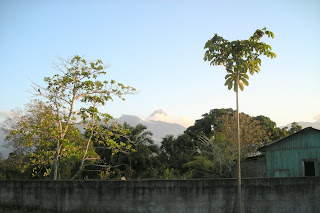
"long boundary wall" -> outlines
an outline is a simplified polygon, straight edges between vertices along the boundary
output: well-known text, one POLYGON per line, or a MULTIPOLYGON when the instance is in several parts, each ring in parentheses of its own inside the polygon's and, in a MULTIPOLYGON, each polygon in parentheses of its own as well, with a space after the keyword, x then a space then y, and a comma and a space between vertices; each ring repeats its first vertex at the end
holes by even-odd
MULTIPOLYGON (((120 213, 124 212, 135 213, 144 212, 169 213, 184 212, 182 213, 223 212, 237 212, 237 179, 201 179, 199 180, 153 180, 131 181, 14 181, 8 180, 0 181, 0 206, 34 207, 48 211, 63 213, 76 212, 91 213, 120 213)), ((274 212, 278 213, 285 212, 320 212, 320 177, 300 177, 298 178, 267 178, 243 179, 242 184, 243 212, 274 212)))

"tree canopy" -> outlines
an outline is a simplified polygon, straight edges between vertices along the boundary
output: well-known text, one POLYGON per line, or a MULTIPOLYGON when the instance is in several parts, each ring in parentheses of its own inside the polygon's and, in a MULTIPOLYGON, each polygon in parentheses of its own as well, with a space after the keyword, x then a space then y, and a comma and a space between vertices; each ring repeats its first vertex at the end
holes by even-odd
POLYGON ((225 84, 229 90, 233 88, 235 92, 237 89, 236 82, 239 77, 239 86, 240 90, 244 90, 244 86, 249 86, 247 71, 252 75, 260 72, 261 60, 260 56, 264 55, 271 58, 275 58, 276 54, 270 50, 272 50, 271 46, 261 41, 262 37, 265 35, 269 37, 274 38, 274 34, 270 31, 265 28, 261 29, 257 29, 254 33, 249 39, 245 40, 241 40, 229 41, 220 36, 219 37, 216 33, 213 38, 207 41, 204 47, 206 50, 204 57, 204 60, 210 62, 210 65, 221 65, 225 66, 227 73, 225 77, 225 84))
MULTIPOLYGON (((152 139, 152 133, 144 126, 140 124, 134 127, 127 124, 122 125, 111 122, 100 122, 93 126, 85 128, 78 123, 70 126, 66 135, 59 162, 59 170, 58 175, 59 179, 66 180, 73 178, 78 179, 119 179, 123 176, 127 179, 161 179, 215 177, 230 177, 235 165, 236 153, 235 134, 236 124, 235 111, 231 109, 214 109, 206 113, 181 135, 177 137, 167 136, 162 139, 161 146, 155 145, 152 139), (91 135, 91 142, 88 146, 88 140, 91 135)), ((0 179, 13 179, 17 178, 24 179, 49 179, 55 152, 55 141, 50 134, 56 127, 51 121, 54 117, 50 107, 43 102, 33 101, 22 110, 16 112, 16 116, 8 121, 12 127, 8 133, 7 144, 14 148, 8 159, 0 159, 0 179)), ((299 131, 297 125, 293 125, 290 129, 276 127, 276 123, 269 118, 261 115, 256 117, 241 113, 240 120, 243 127, 241 131, 242 149, 242 158, 255 155, 260 146, 273 140, 286 136, 292 131, 299 131)))
MULTIPOLYGON (((58 167, 62 160, 70 155, 64 149, 75 147, 76 144, 72 143, 67 137, 67 134, 76 134, 72 131, 76 121, 75 114, 80 116, 85 129, 89 132, 90 136, 85 139, 85 148, 81 150, 78 154, 82 155, 79 167, 79 171, 83 170, 84 161, 90 159, 86 157, 90 153, 91 139, 93 134, 98 132, 99 122, 108 122, 111 117, 107 114, 98 112, 99 107, 105 104, 115 96, 124 100, 124 95, 135 93, 135 88, 118 83, 113 80, 100 80, 100 78, 106 74, 106 67, 100 59, 92 62, 86 60, 76 54, 71 60, 60 59, 59 63, 55 63, 55 68, 60 72, 50 77, 44 77, 45 87, 32 81, 32 87, 36 96, 41 97, 45 100, 47 111, 50 111, 50 114, 44 115, 35 122, 35 128, 30 135, 27 129, 24 138, 30 141, 27 137, 35 137, 34 134, 44 137, 45 135, 50 138, 41 139, 42 142, 49 141, 54 148, 49 151, 55 156, 49 159, 53 162, 46 170, 48 175, 52 172, 53 179, 57 180, 59 171, 58 167), (49 134, 40 133, 38 126, 48 128, 49 134), (82 106, 79 111, 75 109, 76 105, 82 106), (51 120, 45 123, 43 117, 51 120)), ((31 121, 25 121, 20 127, 21 132, 23 127, 27 128, 31 121)), ((14 139, 15 132, 11 132, 11 140, 14 139)))
MULTIPOLYGON (((135 179, 152 178, 159 179, 213 177, 229 177, 236 161, 236 145, 235 141, 237 125, 236 111, 230 108, 226 109, 214 109, 206 113, 182 134, 176 138, 170 134, 163 138, 160 146, 154 144, 151 132, 144 126, 140 124, 134 127, 127 124, 118 124, 112 121, 112 116, 106 113, 100 113, 99 108, 115 97, 123 99, 124 95, 135 93, 135 89, 112 80, 100 80, 106 73, 102 61, 89 62, 76 55, 70 60, 62 60, 56 67, 60 72, 52 77, 46 77, 44 81, 46 86, 34 83, 32 85, 35 95, 41 98, 32 101, 21 110, 14 111, 14 116, 6 121, 7 132, 6 145, 12 147, 13 151, 6 160, 0 157, 0 179, 59 179, 63 180, 76 179, 119 179, 123 176, 127 179, 135 179)), ((261 115, 254 117, 241 112, 239 119, 242 126, 241 131, 241 159, 256 155, 259 147, 265 144, 301 130, 301 126, 297 122, 292 123, 290 129, 276 127, 276 123, 266 116, 261 115)), ((243 73, 245 68, 240 66, 242 60, 247 63, 251 63, 248 58, 244 58, 231 64, 233 56, 229 55, 226 60, 227 69, 233 72, 238 69, 243 73)), ((222 40, 217 37, 215 41, 219 46, 222 40)), ((270 32, 263 30, 261 32, 271 36, 270 32)), ((231 47, 243 44, 234 42, 231 47)), ((260 34, 257 31, 251 39, 260 34)))

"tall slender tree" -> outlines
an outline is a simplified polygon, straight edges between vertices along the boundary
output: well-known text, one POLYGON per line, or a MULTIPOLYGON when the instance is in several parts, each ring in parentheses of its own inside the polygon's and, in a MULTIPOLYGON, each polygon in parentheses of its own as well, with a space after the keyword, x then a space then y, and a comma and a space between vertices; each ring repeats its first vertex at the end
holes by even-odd
POLYGON ((238 197, 239 211, 241 212, 242 207, 241 202, 241 173, 240 154, 241 156, 240 135, 239 110, 239 100, 238 96, 239 90, 243 91, 244 87, 249 85, 248 80, 249 78, 247 74, 248 72, 252 75, 260 72, 261 61, 260 56, 264 55, 271 58, 275 58, 276 54, 272 50, 271 46, 261 41, 262 37, 266 35, 273 38, 274 34, 265 28, 257 29, 251 37, 247 40, 241 40, 229 41, 215 34, 213 38, 207 41, 204 47, 206 50, 204 57, 204 61, 210 61, 210 65, 220 65, 225 66, 227 73, 225 77, 225 85, 230 90, 233 88, 236 93, 237 122, 237 133, 238 155, 238 197))

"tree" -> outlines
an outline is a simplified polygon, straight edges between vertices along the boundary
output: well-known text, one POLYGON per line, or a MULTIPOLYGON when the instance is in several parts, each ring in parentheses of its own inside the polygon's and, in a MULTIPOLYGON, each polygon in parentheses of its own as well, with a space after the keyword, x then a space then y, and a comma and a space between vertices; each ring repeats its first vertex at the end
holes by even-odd
POLYGON ((157 154, 158 149, 155 149, 154 142, 152 138, 153 133, 149 131, 147 131, 147 127, 141 124, 136 125, 135 127, 131 127, 127 124, 125 122, 124 127, 124 128, 128 128, 130 131, 130 140, 133 141, 135 152, 132 152, 127 155, 127 159, 129 164, 128 172, 127 173, 129 178, 134 177, 138 179, 142 178, 146 173, 148 171, 148 167, 152 167, 152 161, 153 155, 157 154))
MULTIPOLYGON (((254 156, 257 154, 257 150, 267 141, 269 141, 267 132, 265 127, 260 125, 259 121, 258 121, 251 117, 245 114, 241 113, 240 116, 240 123, 242 127, 240 132, 241 140, 241 159, 254 156)), ((224 141, 230 144, 231 149, 234 154, 237 153, 237 145, 236 141, 237 134, 235 134, 237 131, 236 113, 232 114, 234 115, 228 116, 223 116, 222 120, 221 129, 218 133, 222 135, 224 141)))
MULTIPOLYGON (((162 139, 160 150, 161 150, 160 157, 165 167, 164 169, 166 170, 168 168, 171 173, 172 171, 171 169, 175 170, 176 173, 180 173, 181 177, 186 172, 187 172, 185 167, 183 167, 184 164, 192 160, 193 158, 197 153, 197 147, 194 141, 192 141, 190 137, 186 134, 182 134, 175 138, 171 135, 168 135, 162 139)), ((162 171, 165 173, 167 171, 162 171)))
MULTIPOLYGON (((199 155, 196 156, 193 161, 186 164, 187 167, 192 168, 200 175, 204 174, 219 177, 230 177, 235 161, 237 158, 237 145, 236 141, 237 133, 236 113, 232 113, 234 114, 221 116, 218 129, 213 131, 213 135, 209 137, 203 134, 199 136, 198 142, 199 146, 199 155)), ((240 114, 241 132, 241 159, 251 156, 257 155, 257 149, 268 139, 268 135, 266 131, 266 127, 259 125, 259 121, 256 120, 248 115, 242 113, 240 114)))
MULTIPOLYGON (((113 80, 109 81, 102 81, 98 80, 98 77, 106 74, 106 67, 101 60, 97 60, 94 62, 89 62, 77 55, 70 60, 60 59, 60 64, 55 64, 55 68, 62 74, 56 74, 52 77, 43 78, 47 86, 41 86, 33 82, 32 85, 35 95, 43 97, 52 108, 53 111, 55 124, 58 128, 54 136, 55 138, 55 147, 52 171, 53 169, 53 179, 57 180, 59 160, 62 156, 63 147, 68 143, 66 136, 68 129, 75 124, 75 120, 74 116, 76 112, 75 108, 77 104, 89 104, 89 107, 82 107, 80 114, 83 119, 91 118, 91 122, 85 122, 89 125, 88 128, 92 130, 97 122, 101 119, 100 116, 106 116, 108 115, 99 114, 98 107, 105 104, 108 101, 112 100, 112 95, 121 98, 126 94, 131 94, 135 92, 134 88, 117 83, 113 80)), ((86 149, 84 150, 82 160, 86 159, 86 154, 92 139, 89 136, 87 143, 86 149)))
POLYGON ((86 150, 85 148, 77 173, 71 178, 74 179, 78 177, 84 170, 86 175, 92 177, 92 174, 88 174, 88 172, 98 172, 100 177, 106 178, 111 171, 112 168, 117 168, 122 166, 121 162, 117 162, 113 159, 117 159, 121 158, 122 154, 128 155, 132 152, 135 152, 134 145, 135 145, 133 140, 132 142, 129 136, 131 130, 124 128, 119 124, 114 123, 116 122, 109 122, 109 120, 105 120, 95 124, 94 126, 90 124, 85 133, 87 140, 86 150), (86 157, 86 153, 90 150, 98 155, 94 158, 89 157, 91 156, 86 157))
POLYGON ((158 163, 156 158, 159 153, 159 148, 154 143, 152 136, 152 132, 148 131, 146 126, 139 124, 134 127, 131 126, 126 123, 125 122, 122 126, 123 129, 129 129, 127 136, 132 143, 133 148, 135 151, 127 153, 120 153, 119 155, 115 156, 113 160, 117 160, 119 164, 123 164, 122 171, 124 176, 128 179, 139 179, 149 177, 147 178, 152 178, 155 171, 151 170, 156 170, 155 165, 158 163))
MULTIPOLYGON (((14 116, 6 120, 7 131, 6 145, 12 147, 14 151, 11 156, 12 159, 18 159, 17 156, 19 156, 23 163, 20 163, 19 171, 23 173, 31 167, 32 171, 32 176, 40 178, 48 176, 50 174, 53 163, 56 136, 59 128, 55 124, 54 115, 51 107, 38 100, 33 100, 31 103, 27 104, 25 110, 18 110, 13 112, 14 116)), ((84 138, 76 127, 71 126, 68 130, 65 136, 65 145, 61 152, 63 168, 61 175, 63 175, 67 178, 70 177, 70 173, 66 174, 66 170, 70 167, 69 162, 79 159, 78 153, 83 147, 84 138)))
MULTIPOLYGON (((51 107, 40 101, 35 100, 26 105, 25 110, 17 110, 14 117, 8 119, 6 122, 8 129, 5 129, 8 134, 6 141, 7 146, 13 147, 14 151, 10 155, 8 160, 4 163, 4 167, 7 168, 8 173, 15 173, 15 177, 30 178, 48 178, 52 168, 55 151, 55 146, 56 136, 59 129, 56 125, 51 107), (10 169, 8 169, 6 165, 10 165, 10 169)), ((59 179, 75 179, 83 172, 84 168, 91 166, 98 167, 99 170, 110 167, 102 161, 96 149, 98 147, 93 147, 93 143, 100 144, 99 148, 110 150, 110 155, 126 152, 131 153, 133 144, 129 137, 125 136, 131 131, 127 129, 121 129, 116 125, 112 125, 105 130, 102 125, 103 122, 108 123, 109 119, 105 117, 102 122, 98 114, 93 121, 91 114, 87 114, 89 120, 84 119, 81 124, 74 125, 70 125, 65 136, 65 141, 61 153, 59 164, 59 171, 58 173, 59 179), (86 132, 82 135, 78 127, 83 124, 86 132), (117 142, 117 138, 124 136, 126 141, 117 142)))
POLYGON ((203 114, 201 119, 195 121, 194 125, 187 128, 185 132, 189 137, 196 141, 198 140, 198 136, 203 134, 207 137, 209 137, 213 136, 213 131, 219 131, 221 117, 224 115, 231 115, 235 112, 233 109, 229 108, 227 109, 213 109, 208 113, 203 114))
POLYGON ((276 127, 276 123, 274 122, 269 118, 265 116, 261 115, 258 116, 253 119, 259 121, 259 125, 266 127, 269 139, 268 141, 265 141, 265 143, 272 141, 277 140, 284 137, 288 135, 286 128, 280 128, 276 127))
POLYGON ((207 41, 204 47, 206 50, 204 57, 204 61, 210 61, 210 65, 222 65, 226 67, 227 74, 225 77, 226 81, 225 84, 229 90, 233 88, 236 93, 237 120, 237 124, 238 164, 239 175, 238 180, 238 196, 240 208, 239 207, 241 213, 241 184, 240 149, 240 135, 239 114, 238 93, 239 87, 241 91, 244 89, 244 85, 248 86, 248 80, 249 78, 247 74, 248 70, 251 75, 260 72, 261 61, 260 56, 264 55, 272 58, 277 57, 275 53, 271 51, 271 46, 265 43, 260 41, 263 36, 274 37, 273 33, 264 28, 256 30, 254 34, 247 40, 241 40, 229 41, 215 34, 213 38, 207 41))
POLYGON ((288 132, 289 134, 293 134, 301 130, 302 130, 302 126, 297 123, 298 122, 293 122, 292 124, 291 122, 291 127, 288 132))
MULTIPOLYGON (((237 112, 231 108, 225 109, 221 109, 213 109, 208 112, 203 114, 201 119, 196 120, 193 126, 188 127, 184 133, 186 134, 196 142, 199 135, 204 135, 209 138, 221 131, 222 125, 222 116, 226 115, 230 116, 237 112)), ((252 117, 252 119, 258 121, 258 125, 265 127, 267 132, 267 137, 265 143, 267 143, 281 138, 287 136, 287 130, 284 128, 280 128, 276 127, 276 123, 269 118, 262 115, 258 115, 260 116, 252 117)), ((248 115, 243 113, 241 114, 248 115)))

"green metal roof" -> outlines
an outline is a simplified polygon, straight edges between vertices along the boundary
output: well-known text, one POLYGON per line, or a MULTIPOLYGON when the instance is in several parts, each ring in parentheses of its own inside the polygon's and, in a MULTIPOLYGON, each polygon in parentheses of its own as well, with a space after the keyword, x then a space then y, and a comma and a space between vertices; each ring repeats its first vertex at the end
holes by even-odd
POLYGON ((320 133, 320 130, 310 127, 306 127, 308 128, 305 128, 295 133, 280 139, 279 139, 267 144, 264 146, 260 148, 259 147, 259 151, 263 151, 268 150, 271 146, 276 145, 285 141, 289 138, 295 136, 299 134, 302 134, 308 131, 315 131, 319 133, 320 133))

